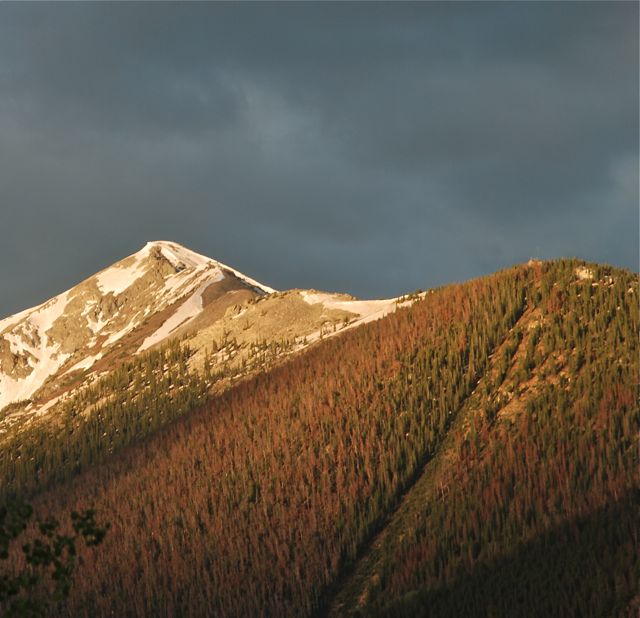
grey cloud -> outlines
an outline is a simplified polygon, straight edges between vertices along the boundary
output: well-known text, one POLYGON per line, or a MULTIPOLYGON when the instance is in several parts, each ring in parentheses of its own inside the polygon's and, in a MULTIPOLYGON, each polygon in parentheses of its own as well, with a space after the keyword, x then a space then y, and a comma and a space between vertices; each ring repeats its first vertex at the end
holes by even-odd
POLYGON ((573 254, 637 269, 638 245, 638 6, 633 3, 487 3, 244 3, 0 4, 0 230, 0 315, 43 300, 155 238, 169 238, 224 261, 277 288, 310 286, 378 297, 479 275, 535 255, 546 257, 573 254))

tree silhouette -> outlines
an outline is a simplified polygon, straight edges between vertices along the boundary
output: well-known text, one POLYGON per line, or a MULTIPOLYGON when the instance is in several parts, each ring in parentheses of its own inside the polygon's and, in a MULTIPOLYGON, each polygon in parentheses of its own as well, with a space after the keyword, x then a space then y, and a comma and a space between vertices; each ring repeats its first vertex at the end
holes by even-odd
POLYGON ((58 520, 52 517, 37 521, 36 526, 29 526, 34 509, 28 503, 15 501, 0 507, 0 560, 6 561, 12 553, 18 551, 16 546, 21 544, 22 557, 14 568, 4 567, 0 570, 0 609, 5 616, 44 616, 51 604, 64 599, 68 596, 76 563, 77 551, 76 543, 81 540, 88 547, 95 547, 102 542, 109 528, 109 524, 100 524, 95 520, 96 512, 90 509, 80 513, 73 511, 70 516, 72 533, 64 533, 58 520))

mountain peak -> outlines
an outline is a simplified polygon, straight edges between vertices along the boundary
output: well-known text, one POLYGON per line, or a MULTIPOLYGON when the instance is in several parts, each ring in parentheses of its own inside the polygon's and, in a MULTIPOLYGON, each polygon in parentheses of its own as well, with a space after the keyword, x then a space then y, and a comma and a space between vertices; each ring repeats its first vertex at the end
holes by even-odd
POLYGON ((197 267, 206 264, 212 263, 217 264, 217 262, 206 256, 197 253, 175 242, 162 240, 146 242, 145 246, 135 255, 145 256, 150 255, 160 255, 166 259, 175 267, 179 269, 186 267, 197 267))
POLYGON ((161 255, 179 271, 185 268, 196 268, 203 267, 207 265, 213 265, 231 273, 254 288, 260 293, 264 293, 269 294, 278 291, 257 281, 249 277, 237 270, 219 261, 191 250, 177 242, 165 240, 148 241, 143 248, 134 255, 144 257, 151 255, 161 255))
POLYGON ((191 349, 190 367, 198 372, 216 342, 235 341, 232 347, 212 360, 228 371, 243 371, 262 357, 255 352, 271 344, 281 355, 295 352, 319 339, 379 318, 405 304, 401 299, 362 301, 346 295, 299 289, 272 295, 275 290, 222 263, 169 240, 148 241, 137 251, 89 277, 77 285, 40 305, 0 321, 0 410, 13 403, 13 411, 0 418, 0 435, 9 427, 54 408, 57 401, 94 379, 115 369, 124 361, 175 338, 191 349))
POLYGON ((137 252, 109 266, 70 289, 40 305, 0 321, 0 409, 9 403, 30 397, 42 387, 49 377, 91 367, 102 358, 104 364, 117 341, 120 348, 125 340, 135 350, 143 350, 161 341, 198 316, 209 300, 240 290, 253 295, 265 296, 274 290, 217 261, 197 253, 175 242, 162 240, 148 242, 137 252))

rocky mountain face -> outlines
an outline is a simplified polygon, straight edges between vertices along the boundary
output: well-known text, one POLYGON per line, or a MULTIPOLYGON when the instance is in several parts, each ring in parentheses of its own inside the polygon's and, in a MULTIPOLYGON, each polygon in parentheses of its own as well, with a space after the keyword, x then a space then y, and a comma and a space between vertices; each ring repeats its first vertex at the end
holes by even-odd
POLYGON ((298 290, 278 292, 223 264, 172 242, 157 241, 148 243, 140 250, 42 304, 0 321, 0 433, 51 412, 58 403, 100 376, 106 375, 128 359, 139 356, 176 338, 190 347, 190 369, 199 371, 208 353, 229 343, 234 344, 212 361, 239 366, 246 362, 254 344, 278 345, 282 353, 296 351, 318 339, 354 325, 380 317, 395 309, 397 300, 359 301, 349 296, 298 290))

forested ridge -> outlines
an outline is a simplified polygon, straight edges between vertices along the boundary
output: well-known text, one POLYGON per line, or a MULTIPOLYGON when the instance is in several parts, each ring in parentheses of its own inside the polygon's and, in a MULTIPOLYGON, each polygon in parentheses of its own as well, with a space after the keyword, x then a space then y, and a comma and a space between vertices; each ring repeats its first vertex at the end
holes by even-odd
MULTIPOLYGON (((71 479, 35 497, 36 510, 54 514, 91 505, 113 526, 98 556, 83 555, 85 568, 59 615, 119 615, 314 616, 328 612, 397 615, 617 615, 625 612, 635 591, 637 475, 638 285, 632 273, 567 260, 519 267, 464 284, 444 287, 390 316, 333 338, 201 404, 198 395, 184 404, 198 409, 143 433, 144 440, 114 445, 112 436, 95 435, 95 451, 108 454, 59 477, 71 479), (357 571, 371 551, 371 541, 389 530, 364 578, 357 571)), ((180 365, 180 348, 166 352, 180 365)), ((147 401, 146 414, 153 418, 153 401, 147 401)))
POLYGON ((345 589, 333 613, 399 616, 458 616, 471 615, 522 616, 600 616, 633 615, 628 601, 638 590, 638 538, 640 469, 638 454, 638 322, 637 285, 632 277, 604 273, 576 283, 573 263, 548 264, 530 298, 528 311, 500 348, 475 394, 469 399, 439 458, 415 484, 389 528, 390 532, 368 556, 366 568, 345 589))

